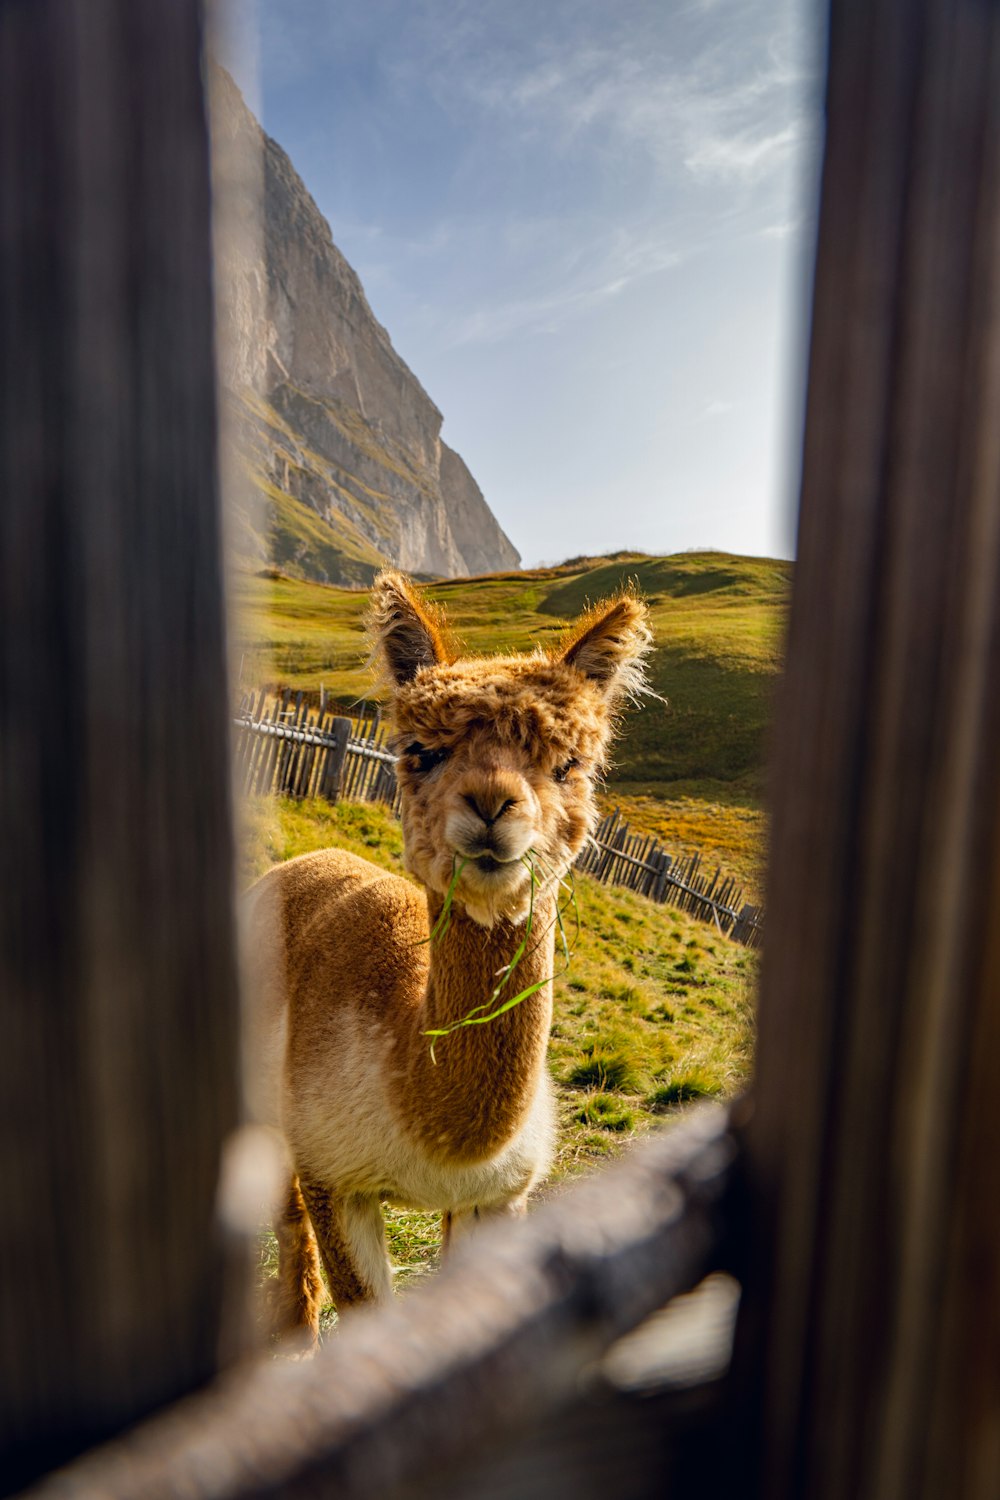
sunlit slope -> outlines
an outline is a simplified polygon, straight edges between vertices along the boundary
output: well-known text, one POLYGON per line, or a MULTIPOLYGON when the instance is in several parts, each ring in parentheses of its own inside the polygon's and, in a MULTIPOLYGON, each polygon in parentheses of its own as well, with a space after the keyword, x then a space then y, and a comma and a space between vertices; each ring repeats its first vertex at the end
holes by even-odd
MULTIPOLYGON (((634 581, 649 602, 656 644, 651 667, 652 686, 665 702, 650 700, 629 715, 627 732, 618 746, 612 781, 636 790, 660 791, 717 782, 719 795, 754 796, 758 793, 774 682, 780 664, 791 568, 786 562, 707 552, 656 558, 636 556, 434 584, 429 594, 445 605, 458 638, 472 652, 503 651, 553 645, 583 608, 634 581)), ((321 687, 346 702, 366 697, 372 689, 364 664, 363 616, 366 595, 288 579, 241 575, 237 580, 237 633, 241 642, 244 686, 275 683, 316 691, 321 687)))

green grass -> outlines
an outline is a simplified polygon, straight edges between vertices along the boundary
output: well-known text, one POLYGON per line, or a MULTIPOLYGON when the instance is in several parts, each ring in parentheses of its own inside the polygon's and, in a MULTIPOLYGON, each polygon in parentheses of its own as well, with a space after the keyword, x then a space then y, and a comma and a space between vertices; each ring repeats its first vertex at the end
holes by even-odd
POLYGON ((363 619, 367 593, 335 588, 265 572, 257 574, 238 572, 230 583, 231 610, 234 618, 238 660, 242 662, 241 687, 255 687, 271 683, 318 692, 321 686, 345 704, 366 696, 370 689, 362 666, 366 656, 363 619))
POLYGON ((589 1127, 618 1133, 635 1131, 635 1113, 618 1097, 604 1092, 588 1096, 581 1108, 577 1110, 575 1118, 578 1123, 589 1127))
MULTIPOLYGON (((746 1079, 751 1060, 756 955, 726 940, 700 922, 630 892, 599 886, 583 877, 576 880, 582 926, 569 971, 556 979, 549 1060, 558 1096, 559 1138, 551 1191, 568 1178, 607 1157, 693 1098, 732 1096, 746 1079)), ((247 884, 275 862, 315 849, 336 844, 402 875, 402 841, 399 823, 380 805, 254 798, 243 809, 242 878, 247 884)), ((387 1212, 388 1237, 402 1287, 436 1265, 439 1236, 438 1216, 394 1210, 387 1212)), ((265 1268, 273 1268, 274 1241, 267 1241, 265 1268)))
POLYGON ((259 796, 247 800, 242 809, 240 846, 241 856, 240 866, 241 884, 248 885, 273 865, 298 855, 329 847, 343 848, 398 874, 403 874, 401 826, 382 804, 343 802, 332 804, 321 799, 298 802, 291 799, 259 796))

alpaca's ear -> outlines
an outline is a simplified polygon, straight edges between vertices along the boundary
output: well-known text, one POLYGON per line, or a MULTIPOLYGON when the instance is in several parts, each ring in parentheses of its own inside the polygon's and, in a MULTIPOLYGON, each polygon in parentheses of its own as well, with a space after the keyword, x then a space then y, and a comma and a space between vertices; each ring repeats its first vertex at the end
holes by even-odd
POLYGON ((367 623, 373 657, 380 661, 393 685, 398 686, 410 681, 421 667, 444 663, 453 659, 446 645, 440 617, 417 595, 403 575, 393 571, 383 571, 374 580, 367 623))
POLYGON ((634 594, 627 593, 614 600, 600 604, 586 614, 580 622, 573 638, 560 654, 560 659, 580 671, 594 682, 613 700, 626 696, 636 697, 646 690, 645 659, 651 649, 652 639, 646 604, 634 594))

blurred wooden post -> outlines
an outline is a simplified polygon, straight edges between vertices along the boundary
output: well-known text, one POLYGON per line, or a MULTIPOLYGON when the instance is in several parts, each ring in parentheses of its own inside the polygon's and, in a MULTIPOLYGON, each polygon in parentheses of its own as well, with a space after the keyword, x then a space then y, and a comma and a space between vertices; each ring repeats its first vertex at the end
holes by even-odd
POLYGON ((799 544, 789 648, 771 779, 775 792, 755 1111, 748 1135, 754 1248, 741 1328, 744 1385, 760 1435, 756 1493, 767 1500, 985 1500, 1000 1493, 1000 162, 1000 7, 982 0, 833 0, 828 107, 799 544))
POLYGON ((5 1018, 0 1060, 0 1489, 6 1491, 204 1381, 218 1366, 225 1256, 215 1214, 221 1144, 237 1120, 237 1005, 231 901, 231 849, 212 325, 208 152, 201 74, 201 14, 196 0, 9 0, 0 9, 0 845, 7 866, 0 882, 0 982, 5 1018))
POLYGON ((344 767, 352 726, 351 719, 339 716, 334 718, 329 731, 336 740, 336 745, 327 752, 323 772, 321 794, 333 803, 339 799, 344 767))

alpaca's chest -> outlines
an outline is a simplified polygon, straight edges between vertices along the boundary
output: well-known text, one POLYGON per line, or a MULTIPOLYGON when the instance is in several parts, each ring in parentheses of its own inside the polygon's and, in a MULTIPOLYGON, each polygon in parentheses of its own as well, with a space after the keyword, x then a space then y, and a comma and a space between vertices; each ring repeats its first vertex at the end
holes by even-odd
POLYGON ((343 1036, 337 1076, 298 1082, 293 1096, 286 1096, 283 1126, 298 1165, 340 1194, 377 1195, 385 1201, 412 1208, 441 1211, 504 1203, 522 1194, 547 1171, 553 1154, 554 1114, 548 1072, 543 1069, 516 1130, 482 1161, 452 1161, 411 1128, 412 1100, 404 1111, 398 1095, 406 1080, 393 1070, 391 1059, 368 1034, 362 1046, 343 1036))
POLYGON ((517 1132, 486 1160, 472 1163, 454 1162, 431 1155, 405 1131, 400 1133, 400 1145, 391 1180, 380 1191, 385 1201, 416 1208, 457 1211, 505 1203, 526 1193, 550 1168, 554 1139, 554 1114, 548 1077, 543 1079, 517 1132))

